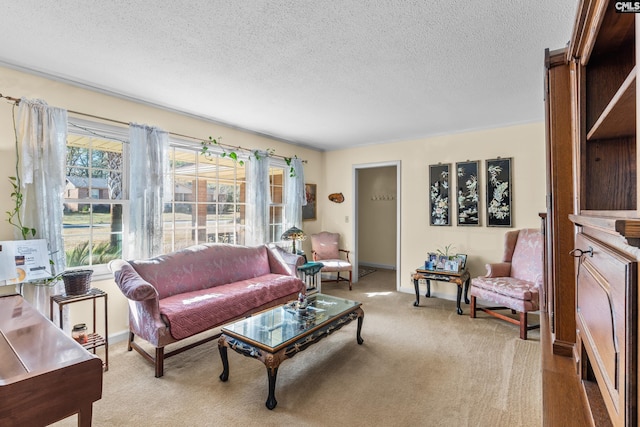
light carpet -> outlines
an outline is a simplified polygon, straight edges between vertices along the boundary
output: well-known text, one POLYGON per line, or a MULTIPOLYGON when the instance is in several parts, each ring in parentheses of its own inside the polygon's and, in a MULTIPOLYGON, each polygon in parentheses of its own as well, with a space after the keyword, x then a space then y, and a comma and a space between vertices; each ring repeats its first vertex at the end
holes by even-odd
MULTIPOLYGON (((222 369, 216 341, 212 342, 165 360, 165 376, 157 380, 153 375, 153 367, 135 352, 127 352, 124 341, 110 346, 110 368, 104 375, 103 398, 94 404, 93 426, 337 426, 541 426, 541 372, 539 331, 532 331, 528 341, 519 340, 517 326, 480 314, 476 320, 468 317, 468 305, 463 316, 456 315, 454 301, 421 297, 421 307, 413 307, 414 295, 395 292, 395 272, 379 269, 377 273, 354 284, 351 293, 344 284, 322 283, 324 293, 362 301, 365 314, 362 332, 363 346, 356 343, 356 321, 281 364, 276 385, 277 406, 273 411, 266 409, 267 387, 266 367, 260 362, 229 351, 230 375, 228 382, 221 382, 218 377, 222 369)), ((73 416, 54 424, 58 426, 75 426, 77 417, 73 416)))

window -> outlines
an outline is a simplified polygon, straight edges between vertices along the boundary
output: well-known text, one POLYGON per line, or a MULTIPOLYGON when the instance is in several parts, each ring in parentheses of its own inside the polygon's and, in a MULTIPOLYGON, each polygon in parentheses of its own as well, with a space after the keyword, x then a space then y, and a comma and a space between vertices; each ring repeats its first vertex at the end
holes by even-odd
POLYGON ((125 217, 127 204, 124 192, 126 146, 123 136, 127 134, 126 128, 110 131, 107 127, 103 128, 74 119, 69 122, 67 145, 65 196, 63 220, 63 236, 67 267, 92 266, 103 265, 116 258, 122 258, 125 217), (75 121, 84 123, 80 125, 75 121))
MULTIPOLYGON (((67 147, 65 199, 63 221, 63 239, 68 267, 94 267, 103 265, 116 258, 126 258, 126 242, 129 205, 128 198, 128 128, 119 128, 73 118, 69 120, 67 147)), ((194 143, 171 139, 168 156, 169 168, 166 185, 163 225, 164 253, 203 243, 220 243, 245 244, 246 216, 246 182, 245 167, 232 159, 214 154, 208 158, 200 154, 200 147, 194 143)), ((286 169, 284 161, 274 158, 270 160, 269 179, 270 203, 268 238, 270 242, 279 242, 284 228, 284 176, 286 169)))
POLYGON ((222 243, 245 244, 245 192, 246 184, 244 167, 231 159, 213 155, 208 158, 200 154, 200 148, 187 143, 176 141, 170 141, 169 162, 169 182, 170 193, 164 209, 164 251, 169 252, 196 244, 209 243, 222 243))
POLYGON ((271 202, 269 208, 269 230, 268 234, 269 242, 277 242, 281 241, 281 234, 285 231, 284 224, 284 167, 275 167, 272 165, 269 170, 269 180, 270 196, 271 202))

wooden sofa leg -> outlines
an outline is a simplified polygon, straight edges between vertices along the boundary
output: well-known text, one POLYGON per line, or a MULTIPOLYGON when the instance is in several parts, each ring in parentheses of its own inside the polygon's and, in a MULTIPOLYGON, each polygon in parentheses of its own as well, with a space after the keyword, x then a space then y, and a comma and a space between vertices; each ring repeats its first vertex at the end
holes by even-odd
POLYGON ((158 378, 163 377, 164 352, 164 347, 157 347, 155 353, 155 377, 158 378))
POLYGON ((476 297, 472 295, 471 297, 470 306, 470 317, 472 318, 476 318, 476 297))
POLYGON ((127 351, 132 351, 133 347, 132 348, 132 343, 134 340, 134 333, 130 331, 128 336, 127 351))
POLYGON ((525 312, 521 312, 520 315, 520 338, 524 340, 527 340, 527 333, 528 329, 527 324, 527 313, 525 312))

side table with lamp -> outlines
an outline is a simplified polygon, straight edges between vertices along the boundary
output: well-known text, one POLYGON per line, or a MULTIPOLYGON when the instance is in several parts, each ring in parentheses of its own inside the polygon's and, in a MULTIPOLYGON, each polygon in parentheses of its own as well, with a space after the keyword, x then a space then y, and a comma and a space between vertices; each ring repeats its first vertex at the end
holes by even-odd
POLYGON ((303 251, 296 250, 296 241, 304 241, 307 237, 304 231, 294 226, 292 226, 283 233, 281 237, 284 240, 292 240, 292 253, 304 256, 305 260, 305 264, 297 267, 299 277, 305 282, 307 295, 313 294, 321 291, 321 276, 320 271, 324 265, 320 262, 308 262, 306 256, 303 251))

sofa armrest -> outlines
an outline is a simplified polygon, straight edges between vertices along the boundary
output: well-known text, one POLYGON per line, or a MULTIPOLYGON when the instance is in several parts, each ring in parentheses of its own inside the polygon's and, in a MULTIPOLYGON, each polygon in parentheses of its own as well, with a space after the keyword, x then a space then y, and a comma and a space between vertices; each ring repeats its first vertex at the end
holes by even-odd
POLYGON ((511 262, 501 262, 499 263, 492 263, 486 264, 487 272, 486 277, 509 277, 511 272, 511 262))
POLYGON ((269 245, 267 247, 271 272, 281 274, 297 277, 297 267, 304 264, 304 257, 287 251, 276 245, 269 245))
POLYGON ((150 299, 158 299, 158 293, 154 286, 142 278, 128 262, 119 259, 109 262, 108 267, 113 274, 116 283, 126 298, 135 301, 142 301, 150 299))

